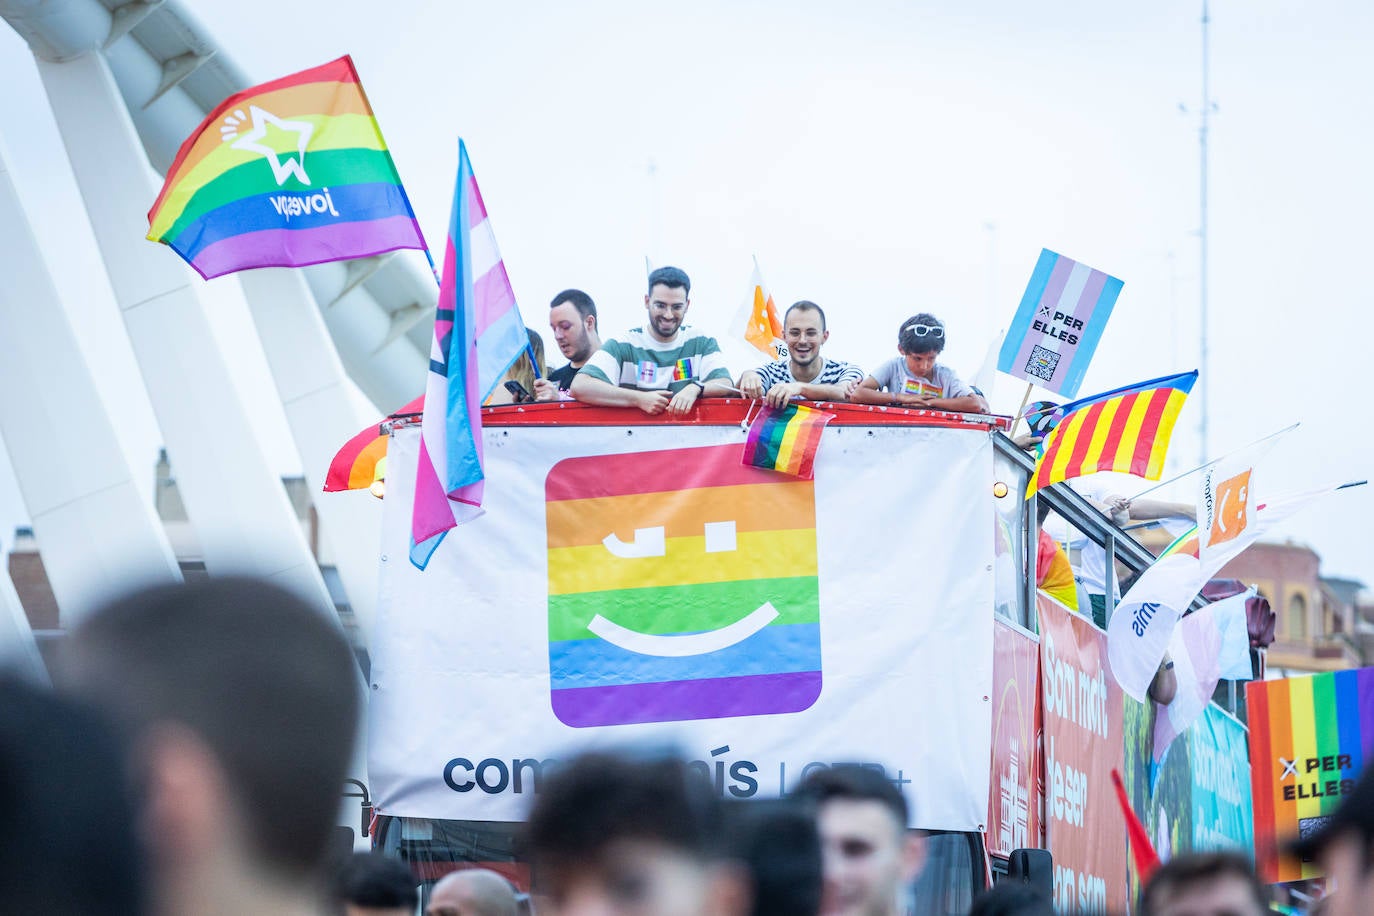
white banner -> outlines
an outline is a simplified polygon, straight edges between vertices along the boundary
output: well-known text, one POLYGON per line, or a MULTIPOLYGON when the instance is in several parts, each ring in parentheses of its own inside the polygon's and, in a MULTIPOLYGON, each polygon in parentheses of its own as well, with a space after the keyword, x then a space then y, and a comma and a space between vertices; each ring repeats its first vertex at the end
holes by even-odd
POLYGON ((674 745, 705 769, 725 798, 774 797, 791 790, 810 769, 841 761, 880 765, 914 804, 914 826, 979 831, 987 816, 991 723, 993 513, 989 505, 994 453, 986 431, 852 426, 826 429, 811 482, 739 466, 744 434, 738 427, 674 426, 486 428, 486 515, 450 532, 423 573, 407 562, 410 502, 418 442, 415 429, 399 431, 390 442, 377 631, 372 640, 369 766, 374 800, 385 815, 506 821, 523 819, 546 765, 585 748, 624 744, 674 745))

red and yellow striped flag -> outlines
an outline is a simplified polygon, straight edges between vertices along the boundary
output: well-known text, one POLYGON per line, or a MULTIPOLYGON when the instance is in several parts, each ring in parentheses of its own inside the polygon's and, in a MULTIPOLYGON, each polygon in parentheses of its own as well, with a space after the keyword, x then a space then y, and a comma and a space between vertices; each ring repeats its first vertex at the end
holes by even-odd
POLYGON ((1157 481, 1162 473, 1165 456, 1177 417, 1199 373, 1194 371, 1151 380, 1111 391, 1064 405, 1062 418, 1042 441, 1041 452, 1027 489, 1027 499, 1039 489, 1061 481, 1102 471, 1127 473, 1157 481))

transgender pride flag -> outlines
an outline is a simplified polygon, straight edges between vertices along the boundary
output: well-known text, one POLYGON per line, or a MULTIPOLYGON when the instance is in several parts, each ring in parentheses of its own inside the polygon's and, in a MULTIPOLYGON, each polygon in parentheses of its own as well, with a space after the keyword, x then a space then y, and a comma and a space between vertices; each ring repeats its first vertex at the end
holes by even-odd
POLYGON ((1123 285, 1119 279, 1043 248, 999 354, 997 369, 1069 398, 1076 397, 1092 356, 1123 285))
POLYGON ((412 519, 411 561, 422 570, 448 530, 481 514, 483 490, 481 404, 529 342, 464 144, 460 139, 458 172, 443 266, 425 399, 412 519))

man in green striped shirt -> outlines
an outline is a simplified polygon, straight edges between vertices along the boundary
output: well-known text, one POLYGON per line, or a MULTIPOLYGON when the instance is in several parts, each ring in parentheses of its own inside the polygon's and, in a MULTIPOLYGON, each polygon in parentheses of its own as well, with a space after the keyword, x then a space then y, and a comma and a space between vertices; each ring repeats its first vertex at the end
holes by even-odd
POLYGON ((724 397, 736 393, 722 355, 715 339, 682 324, 689 307, 690 280, 684 271, 674 267, 662 267, 650 273, 645 305, 649 320, 644 327, 633 329, 618 337, 607 339, 575 376, 569 392, 576 400, 601 406, 634 406, 653 416, 665 411, 678 416, 690 411, 700 396, 724 397))

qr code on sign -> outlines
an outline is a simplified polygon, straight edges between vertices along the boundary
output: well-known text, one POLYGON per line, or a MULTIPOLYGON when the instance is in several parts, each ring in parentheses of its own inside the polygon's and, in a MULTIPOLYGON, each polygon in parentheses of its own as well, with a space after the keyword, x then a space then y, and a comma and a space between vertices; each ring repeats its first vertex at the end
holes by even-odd
POLYGON ((1027 374, 1037 377, 1045 381, 1052 381, 1060 358, 1060 353, 1037 346, 1033 346, 1032 352, 1026 365, 1025 370, 1027 374))

